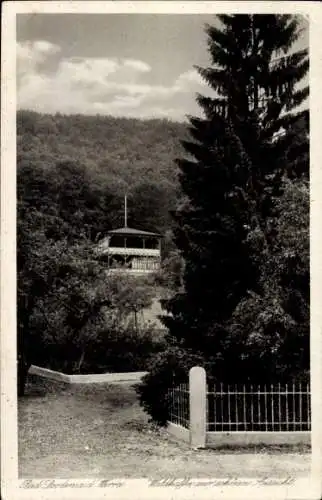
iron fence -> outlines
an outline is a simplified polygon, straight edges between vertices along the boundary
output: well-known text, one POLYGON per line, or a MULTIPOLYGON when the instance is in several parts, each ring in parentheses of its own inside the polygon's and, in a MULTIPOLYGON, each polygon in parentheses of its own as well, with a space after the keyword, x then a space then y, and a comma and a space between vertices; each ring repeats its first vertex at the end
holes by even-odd
POLYGON ((311 431, 311 425, 310 385, 298 383, 300 384, 258 385, 226 385, 220 384, 207 390, 207 431, 221 431, 225 432, 238 431, 311 431))
MULTIPOLYGON (((311 409, 310 388, 309 384, 295 384, 257 385, 219 384, 207 387, 206 398, 206 413, 207 431, 227 432, 242 431, 264 431, 268 432, 291 431, 311 431, 311 409)), ((169 421, 188 429, 190 420, 189 384, 181 384, 168 390, 168 405, 169 421)))
POLYGON ((179 386, 170 388, 168 391, 168 398, 167 396, 168 403, 169 421, 176 424, 180 425, 185 428, 189 429, 190 420, 189 397, 189 384, 180 384, 179 386))

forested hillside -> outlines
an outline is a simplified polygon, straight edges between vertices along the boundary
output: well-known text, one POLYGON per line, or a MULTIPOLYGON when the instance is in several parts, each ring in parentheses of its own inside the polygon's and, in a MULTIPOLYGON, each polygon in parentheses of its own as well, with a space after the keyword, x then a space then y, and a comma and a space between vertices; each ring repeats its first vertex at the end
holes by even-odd
POLYGON ((107 279, 102 267, 93 256, 92 243, 105 236, 107 231, 124 223, 123 203, 124 195, 128 195, 128 225, 143 229, 157 231, 165 235, 165 248, 171 249, 169 233, 173 222, 170 212, 175 206, 179 197, 179 185, 174 158, 182 154, 180 142, 186 132, 184 125, 163 120, 142 121, 133 119, 118 119, 114 117, 46 115, 20 110, 17 115, 17 182, 18 216, 17 235, 19 392, 23 393, 27 370, 32 362, 69 372, 104 371, 128 371, 145 368, 147 360, 162 348, 162 341, 155 337, 154 324, 139 324, 136 320, 143 310, 148 310, 153 303, 154 287, 149 283, 142 283, 123 276, 107 279))
POLYGON ((178 194, 177 172, 173 159, 182 154, 180 139, 184 138, 186 133, 186 125, 163 120, 143 120, 110 117, 74 115, 68 116, 59 114, 53 115, 41 114, 29 111, 18 111, 17 118, 18 193, 20 199, 40 212, 57 216, 74 230, 84 231, 91 240, 97 239, 112 226, 123 225, 123 197, 127 191, 129 212, 128 221, 129 225, 158 231, 165 233, 172 222, 168 212, 174 208, 178 194))

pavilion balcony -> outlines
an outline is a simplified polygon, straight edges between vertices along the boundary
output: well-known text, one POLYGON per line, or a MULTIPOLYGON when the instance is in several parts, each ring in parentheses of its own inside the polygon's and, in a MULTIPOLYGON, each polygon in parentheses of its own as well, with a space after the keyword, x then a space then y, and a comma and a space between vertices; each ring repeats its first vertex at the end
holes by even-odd
POLYGON ((113 247, 109 247, 103 250, 102 249, 102 253, 112 255, 132 256, 149 257, 160 257, 160 249, 136 248, 113 247))
POLYGON ((106 272, 109 274, 113 274, 119 275, 117 274, 136 275, 150 274, 159 270, 157 269, 159 268, 153 269, 146 269, 142 267, 136 269, 120 267, 109 267, 106 272))

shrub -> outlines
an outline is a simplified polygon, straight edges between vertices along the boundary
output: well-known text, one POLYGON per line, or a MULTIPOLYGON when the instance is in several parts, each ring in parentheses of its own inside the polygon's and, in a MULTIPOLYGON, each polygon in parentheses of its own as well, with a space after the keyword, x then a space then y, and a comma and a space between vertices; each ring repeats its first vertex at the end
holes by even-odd
POLYGON ((144 371, 147 370, 153 357, 164 350, 165 346, 164 340, 156 335, 153 328, 147 326, 138 330, 130 328, 105 331, 101 331, 100 340, 87 354, 82 371, 87 373, 144 371))
POLYGON ((136 390, 139 396, 140 403, 145 410, 157 424, 164 426, 168 419, 168 401, 167 394, 170 387, 186 382, 190 368, 196 365, 204 365, 203 359, 200 355, 176 346, 170 346, 168 349, 153 357, 148 368, 149 373, 144 377, 142 383, 136 386, 136 390))
POLYGON ((120 372, 143 371, 147 370, 152 358, 165 349, 165 341, 153 327, 146 326, 138 331, 132 328, 103 329, 92 336, 92 342, 88 343, 81 356, 82 352, 76 337, 75 342, 69 338, 63 343, 44 343, 41 350, 37 356, 36 363, 54 370, 60 371, 70 374, 82 374, 112 372, 120 372))

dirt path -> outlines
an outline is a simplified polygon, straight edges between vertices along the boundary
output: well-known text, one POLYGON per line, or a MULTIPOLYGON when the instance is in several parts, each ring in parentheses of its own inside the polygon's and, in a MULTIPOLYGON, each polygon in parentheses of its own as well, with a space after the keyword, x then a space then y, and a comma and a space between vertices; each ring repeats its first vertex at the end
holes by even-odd
POLYGON ((152 426, 138 404, 136 395, 132 387, 124 385, 65 386, 61 384, 44 382, 37 377, 30 377, 27 395, 19 401, 19 476, 23 478, 80 478, 84 477, 125 478, 143 477, 156 478, 211 477, 251 477, 304 476, 309 474, 310 458, 308 451, 304 452, 283 453, 279 450, 272 452, 255 449, 248 453, 210 450, 192 451, 186 444, 177 442, 163 429, 157 429, 152 426))

